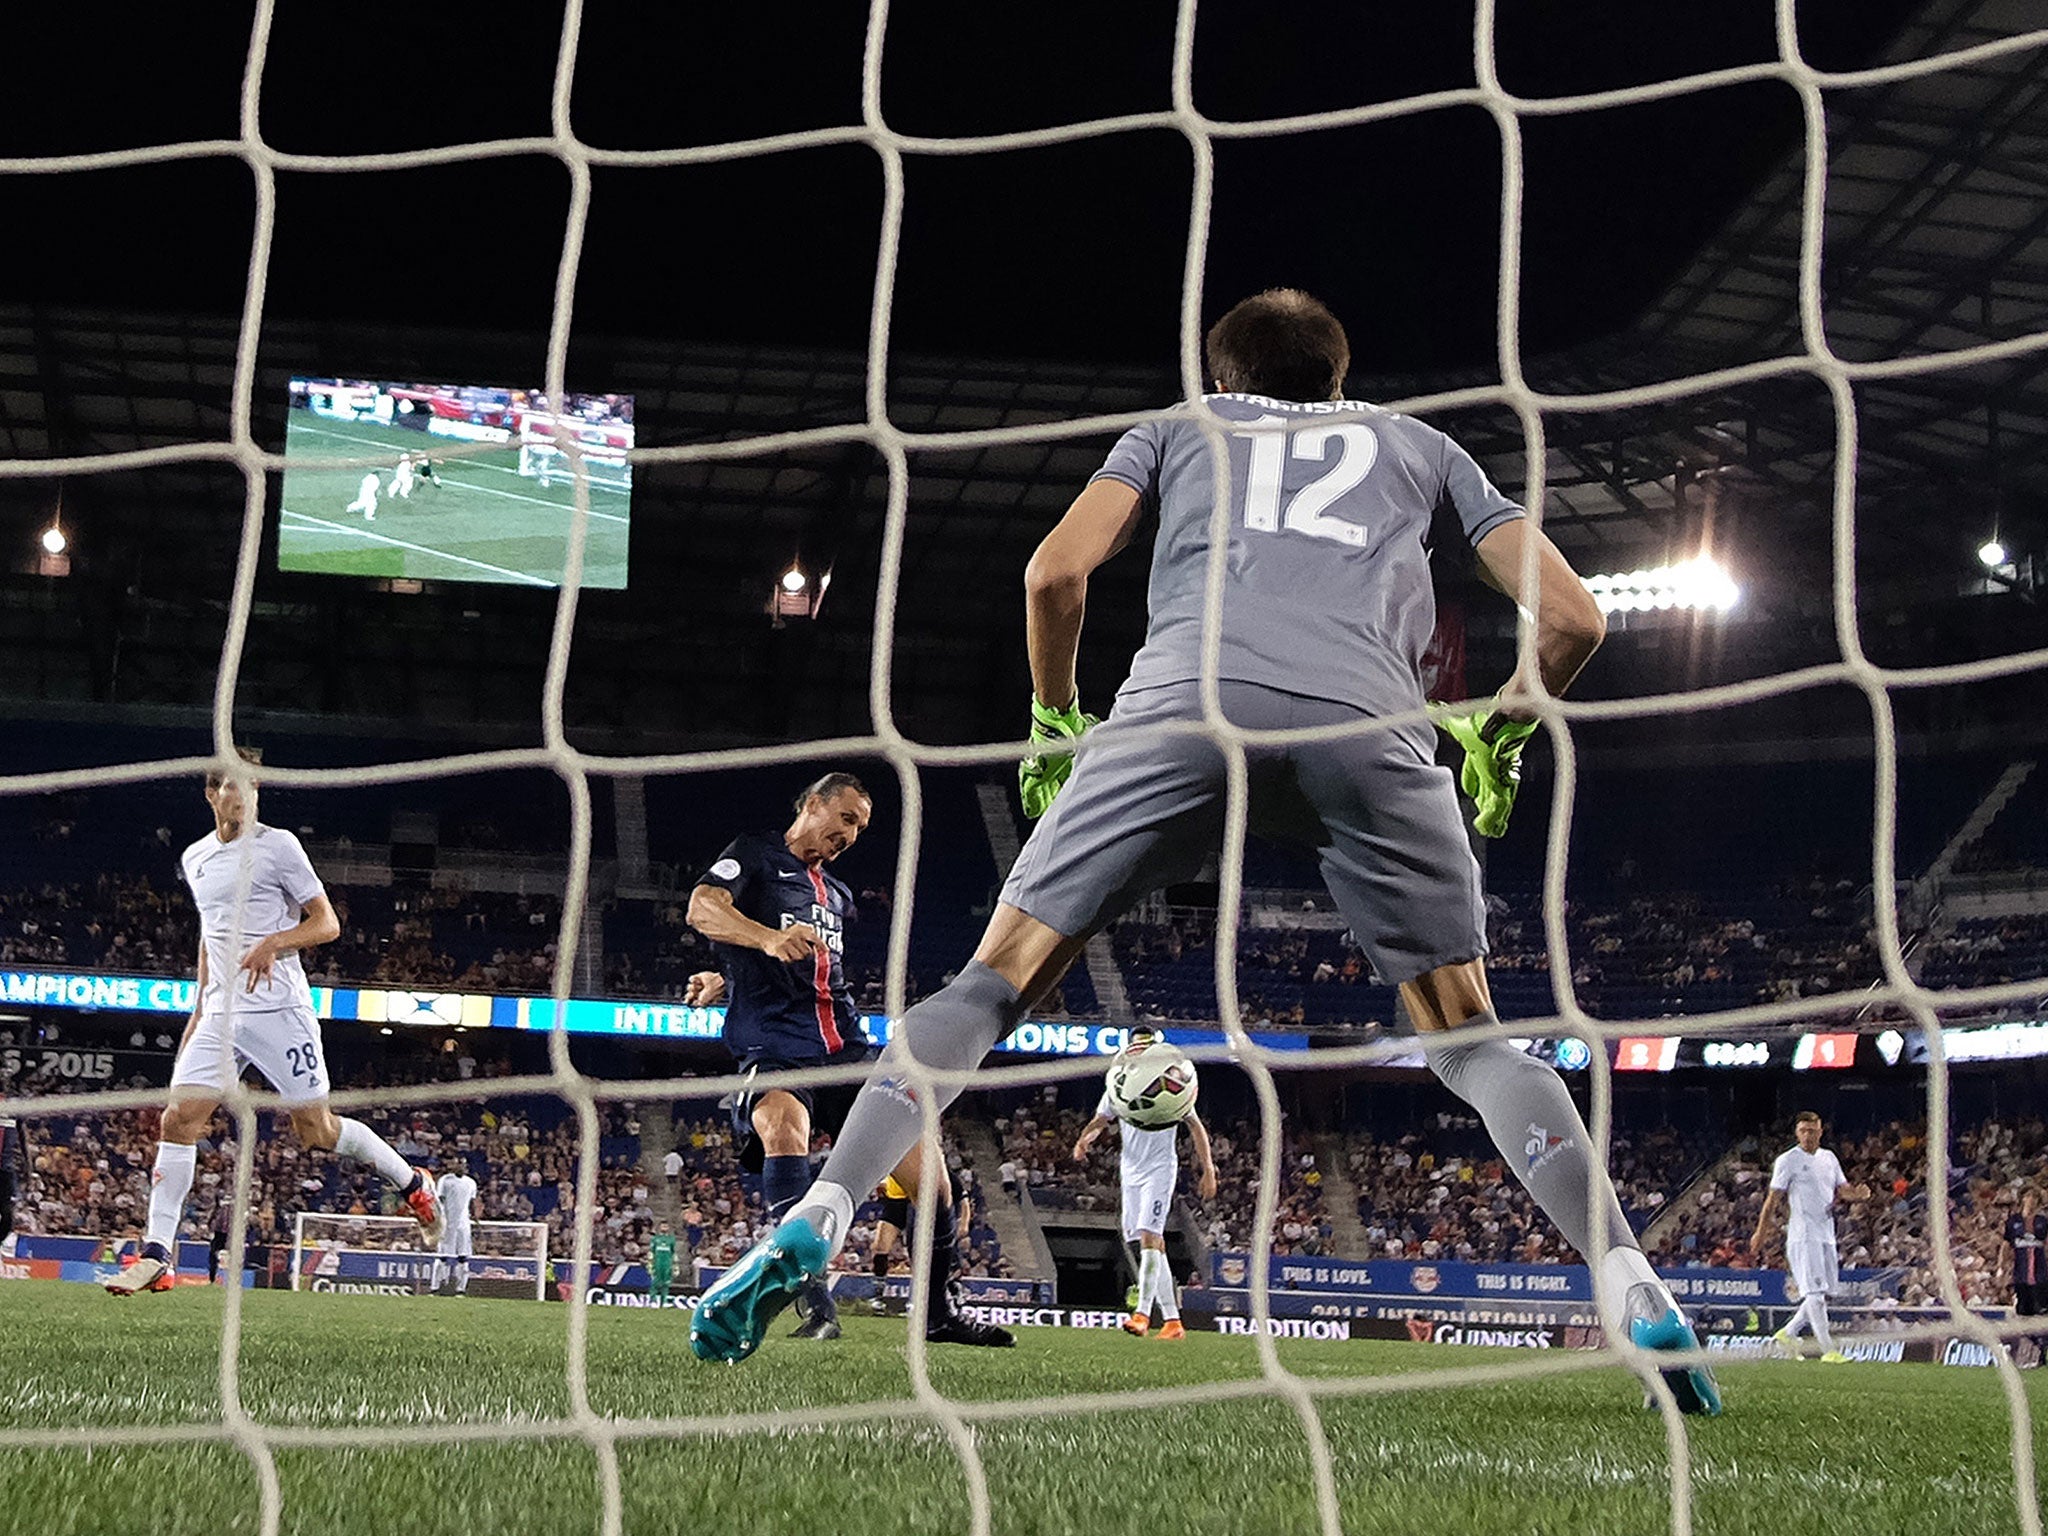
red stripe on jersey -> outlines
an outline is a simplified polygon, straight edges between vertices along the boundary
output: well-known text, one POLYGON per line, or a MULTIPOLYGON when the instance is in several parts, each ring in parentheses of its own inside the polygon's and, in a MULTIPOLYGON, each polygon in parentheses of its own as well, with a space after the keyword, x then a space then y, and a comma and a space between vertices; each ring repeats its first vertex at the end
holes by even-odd
MULTIPOLYGON (((815 1007, 821 1038, 829 1053, 835 1054, 842 1049, 843 1040, 836 1026, 836 1015, 830 985, 831 955, 823 943, 824 935, 820 930, 820 947, 814 958, 815 1007)), ((821 872, 813 867, 805 866, 820 909, 829 911, 828 893, 821 872)))

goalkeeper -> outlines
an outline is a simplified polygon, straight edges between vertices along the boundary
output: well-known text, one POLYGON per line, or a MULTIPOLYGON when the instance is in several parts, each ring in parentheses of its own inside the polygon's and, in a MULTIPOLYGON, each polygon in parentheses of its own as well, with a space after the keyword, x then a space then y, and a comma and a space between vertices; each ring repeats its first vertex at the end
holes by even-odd
MULTIPOLYGON (((1077 957, 1086 940, 1147 892, 1194 878, 1223 838, 1228 765, 1202 722, 1205 639, 1213 644, 1221 712, 1236 727, 1265 732, 1352 725, 1334 739, 1244 742, 1253 829, 1313 848, 1325 881, 1378 975, 1399 987, 1433 1072, 1478 1115, 1539 1206, 1598 1271, 1606 1327, 1646 1349, 1697 1350, 1697 1337, 1639 1249, 1578 1112, 1557 1072, 1494 1033, 1480 877, 1424 706, 1419 664, 1435 620, 1427 541, 1438 505, 1450 507, 1489 581, 1513 592, 1528 554, 1537 570, 1536 668, 1551 694, 1569 686, 1605 635, 1600 611, 1558 551, 1443 432, 1341 395, 1350 355, 1342 327, 1321 303, 1295 290, 1274 290, 1239 303, 1209 331, 1206 357, 1219 394, 1130 429, 1034 555, 1025 574, 1027 638, 1040 752, 1022 770, 1026 807, 1045 813, 1012 870, 973 962, 906 1014, 810 1192, 775 1231, 706 1293, 696 1315, 706 1354, 740 1357, 777 1309, 843 1240, 855 1203, 917 1140, 923 1120, 899 1064, 908 1055, 937 1070, 974 1069, 1077 957), (1126 546, 1146 513, 1157 512, 1145 638, 1108 722, 1091 731, 1077 699, 1075 668, 1090 573, 1126 546), (1205 635, 1217 493, 1229 513, 1217 634, 1205 635), (1077 735, 1081 753, 1068 778, 1055 753, 1077 735)), ((1482 773, 1496 822, 1522 722, 1481 725, 1482 773)), ((1720 1398, 1705 1368, 1675 1363, 1664 1375, 1682 1408, 1714 1413, 1720 1398)), ((933 1088, 941 1110, 960 1089, 933 1088)))
POLYGON ((676 1237, 669 1222, 663 1220, 650 1240, 648 1264, 650 1287, 650 1299, 655 1307, 664 1308, 668 1305, 670 1289, 673 1281, 676 1250, 676 1237))

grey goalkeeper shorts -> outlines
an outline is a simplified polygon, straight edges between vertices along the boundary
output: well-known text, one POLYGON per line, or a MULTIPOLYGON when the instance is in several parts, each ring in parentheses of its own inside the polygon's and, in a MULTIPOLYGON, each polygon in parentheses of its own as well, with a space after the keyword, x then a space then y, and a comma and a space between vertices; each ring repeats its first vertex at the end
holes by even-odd
MULTIPOLYGON (((1480 873, 1465 832, 1451 772, 1433 762, 1434 727, 1419 722, 1332 741, 1247 748, 1252 833, 1315 854, 1325 883, 1380 980, 1393 985, 1487 953, 1480 873)), ((1069 781, 1033 831, 1005 885, 1001 900, 1066 935, 1092 934, 1157 888, 1194 879, 1222 843, 1226 793, 1225 757, 1214 742, 1196 734, 1136 735, 1134 727, 1201 718, 1199 685, 1183 683, 1126 693, 1077 759, 1069 781)), ((1220 695, 1225 717, 1240 728, 1275 730, 1360 722, 1369 717, 1353 706, 1225 680, 1220 695)))

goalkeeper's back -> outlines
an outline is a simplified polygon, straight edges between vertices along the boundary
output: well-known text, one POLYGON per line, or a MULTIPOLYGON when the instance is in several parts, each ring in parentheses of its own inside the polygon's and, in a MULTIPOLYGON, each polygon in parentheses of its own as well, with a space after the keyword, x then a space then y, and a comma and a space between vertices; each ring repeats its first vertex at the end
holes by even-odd
MULTIPOLYGON (((1222 604, 1220 676, 1352 705, 1375 715, 1414 710, 1423 704, 1420 665, 1436 619, 1427 543, 1437 507, 1449 504, 1471 544, 1523 514, 1441 430, 1370 404, 1340 400, 1290 401, 1245 392, 1206 396, 1203 406, 1223 419, 1228 467, 1229 530, 1222 604)), ((1129 691, 1198 679, 1218 458, 1196 407, 1127 431, 1096 476, 1131 486, 1160 520, 1150 579, 1148 634, 1125 686, 1129 691)))

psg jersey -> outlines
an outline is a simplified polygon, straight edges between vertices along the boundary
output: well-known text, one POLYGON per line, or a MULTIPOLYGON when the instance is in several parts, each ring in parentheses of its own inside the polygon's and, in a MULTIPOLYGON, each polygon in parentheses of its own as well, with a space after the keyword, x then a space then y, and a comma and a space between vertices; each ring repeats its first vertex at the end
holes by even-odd
POLYGON ((2037 1213, 2032 1220, 2030 1231, 2027 1219, 2017 1213, 2007 1218, 2004 1237, 2014 1247, 2013 1282, 2017 1285, 2041 1285, 2048 1267, 2048 1257, 2044 1257, 2044 1249, 2048 1249, 2048 1214, 2037 1213))
POLYGON ((821 868, 812 868, 789 851, 780 832, 743 835, 732 842, 696 883, 727 889, 742 916, 777 931, 801 922, 815 929, 824 944, 819 954, 785 963, 755 949, 724 944, 716 945, 728 986, 724 1038, 735 1057, 762 1056, 786 1062, 816 1062, 866 1044, 843 973, 844 933, 857 914, 851 889, 821 868))

